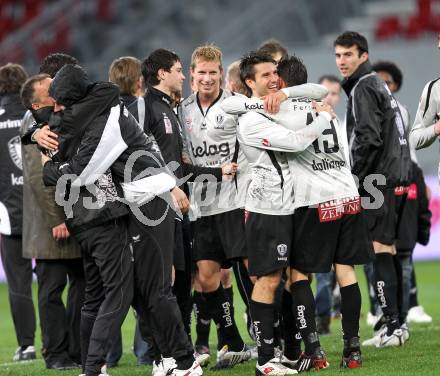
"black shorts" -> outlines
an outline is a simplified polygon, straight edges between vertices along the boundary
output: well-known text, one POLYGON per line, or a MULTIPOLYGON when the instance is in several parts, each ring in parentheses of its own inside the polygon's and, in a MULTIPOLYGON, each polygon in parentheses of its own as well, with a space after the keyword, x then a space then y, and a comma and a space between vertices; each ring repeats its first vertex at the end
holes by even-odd
POLYGON ((246 232, 246 240, 248 249, 249 273, 252 276, 264 276, 289 266, 290 254, 292 249, 293 225, 293 215, 268 215, 249 211, 245 226, 246 232))
POLYGON ((237 209, 224 213, 198 218, 194 225, 194 237, 193 258, 195 262, 202 260, 210 260, 218 262, 222 267, 227 268, 231 267, 229 260, 240 258, 247 257, 246 247, 244 222, 245 218, 243 209, 237 209))
POLYGON ((397 232, 398 211, 396 199, 394 192, 394 188, 387 188, 382 191, 384 199, 383 203, 378 209, 373 209, 365 208, 364 210, 367 222, 371 240, 387 245, 393 245, 396 240, 397 232))
POLYGON ((366 264, 374 259, 374 253, 371 240, 369 236, 363 211, 351 214, 344 214, 339 217, 334 217, 331 213, 326 215, 318 208, 303 207, 296 209, 294 216, 294 232, 293 251, 291 254, 291 267, 305 273, 318 272, 329 272, 333 264, 354 265, 366 264))

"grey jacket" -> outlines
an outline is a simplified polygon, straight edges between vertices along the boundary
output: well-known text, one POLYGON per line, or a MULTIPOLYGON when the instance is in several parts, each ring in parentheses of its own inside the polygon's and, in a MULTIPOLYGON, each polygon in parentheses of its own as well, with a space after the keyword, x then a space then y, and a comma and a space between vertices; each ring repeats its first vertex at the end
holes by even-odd
MULTIPOLYGON (((22 145, 23 175, 24 182, 23 189, 23 257, 27 258, 48 259, 69 259, 81 257, 80 247, 71 235, 67 240, 57 241, 52 237, 52 228, 64 222, 65 218, 62 207, 58 206, 54 199, 55 195, 55 191, 54 187, 47 187, 43 185, 42 174, 41 155, 35 143, 28 145, 22 145)), ((22 122, 20 134, 24 135, 34 120, 29 110, 25 115, 22 122)))

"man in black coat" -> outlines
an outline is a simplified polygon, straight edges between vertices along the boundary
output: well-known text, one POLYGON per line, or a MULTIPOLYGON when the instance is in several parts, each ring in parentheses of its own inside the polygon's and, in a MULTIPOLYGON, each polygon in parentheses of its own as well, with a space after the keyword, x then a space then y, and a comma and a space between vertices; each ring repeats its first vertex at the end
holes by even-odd
POLYGON ((13 357, 14 361, 21 361, 35 359, 34 341, 36 325, 35 312, 32 297, 32 265, 31 260, 22 257, 22 230, 23 188, 21 145, 19 131, 22 119, 26 111, 21 103, 19 94, 21 87, 26 80, 27 75, 22 66, 15 64, 8 64, 0 68, 0 197, 0 223, 1 243, 1 257, 8 284, 10 306, 19 347, 13 357))
POLYGON ((363 199, 362 203, 365 210, 368 226, 376 256, 374 266, 376 295, 383 311, 386 324, 371 340, 364 341, 363 345, 374 345, 378 347, 401 346, 404 340, 398 313, 397 300, 397 287, 398 279, 394 263, 395 245, 397 226, 397 214, 402 203, 394 195, 394 188, 407 184, 410 173, 410 156, 407 135, 397 103, 386 84, 372 70, 369 60, 367 39, 358 33, 346 31, 334 40, 336 64, 343 77, 342 86, 348 97, 346 121, 347 133, 350 149, 350 156, 352 172, 359 180, 359 191, 363 199), (369 203, 368 208, 365 203, 369 203))
MULTIPOLYGON (((42 171, 40 151, 36 141, 49 136, 48 122, 41 119, 45 113, 50 113, 53 109, 53 100, 47 95, 50 80, 43 79, 42 81, 34 80, 34 84, 25 83, 23 87, 30 90, 22 90, 22 99, 28 103, 30 99, 32 109, 25 114, 21 126, 21 135, 28 135, 22 143, 24 185, 23 190, 23 256, 29 259, 35 259, 38 288, 38 305, 42 338, 42 354, 47 368, 61 370, 77 368, 81 362, 80 339, 80 317, 84 298, 85 282, 80 248, 76 240, 70 234, 66 226, 64 211, 55 201, 55 188, 45 187, 42 180, 42 171), (66 304, 61 297, 68 284, 66 304), (39 124, 34 117, 44 122, 39 124)), ((66 54, 56 53, 47 56, 40 65, 40 72, 53 76, 65 64, 77 63, 76 59, 66 54)))
MULTIPOLYGON (((114 179, 116 192, 124 191, 117 201, 127 203, 131 210, 129 225, 132 239, 136 285, 134 305, 138 314, 151 324, 151 336, 165 359, 174 358, 175 362, 168 362, 166 372, 175 375, 202 375, 201 367, 194 360, 192 348, 184 331, 177 305, 171 291, 171 273, 173 237, 173 216, 169 210, 172 198, 180 210, 187 209, 188 201, 183 193, 176 185, 176 180, 164 165, 160 154, 155 153, 146 136, 130 113, 120 101, 118 88, 110 83, 91 83, 81 67, 69 65, 61 69, 55 77, 48 91, 55 101, 54 112, 63 112, 59 131, 69 142, 67 151, 61 142, 58 153, 65 158, 62 162, 54 162, 44 157, 44 180, 47 185, 60 184, 58 179, 68 174, 72 177, 71 190, 90 186, 109 171, 114 179)), ((116 321, 109 331, 98 330, 95 322, 90 340, 85 368, 86 375, 97 375, 110 345, 109 339, 117 328, 116 321)), ((92 215, 92 207, 84 205, 79 214, 83 216, 92 215)), ((100 309, 97 320, 104 319, 100 309)), ((89 234, 88 242, 97 236, 89 234)), ((150 333, 142 333, 146 338, 150 333)), ((101 275, 106 272, 100 268, 101 275)))

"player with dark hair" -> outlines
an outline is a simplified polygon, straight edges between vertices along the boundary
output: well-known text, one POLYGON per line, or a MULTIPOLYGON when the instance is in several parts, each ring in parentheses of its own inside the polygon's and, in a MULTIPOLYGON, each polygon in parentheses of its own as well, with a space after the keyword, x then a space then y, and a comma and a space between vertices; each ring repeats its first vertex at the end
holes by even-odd
POLYGON ((364 341, 364 345, 374 345, 378 347, 399 346, 404 342, 397 304, 397 290, 398 278, 393 257, 395 246, 397 223, 396 213, 400 210, 401 205, 394 195, 395 188, 408 183, 410 172, 410 155, 408 142, 401 115, 397 103, 389 89, 373 70, 369 61, 368 44, 366 38, 357 32, 346 31, 334 40, 336 64, 343 78, 342 86, 349 99, 347 103, 347 133, 350 144, 352 173, 359 179, 359 190, 364 199, 370 197, 370 206, 366 210, 368 227, 376 255, 374 263, 375 287, 380 306, 383 310, 386 324, 371 340, 364 341), (375 181, 373 186, 378 196, 371 202, 371 190, 367 187, 375 181))
MULTIPOLYGON (((181 125, 173 109, 173 101, 172 97, 174 93, 181 93, 184 79, 183 68, 179 56, 174 52, 164 49, 156 49, 142 63, 142 73, 148 92, 128 109, 138 118, 145 132, 158 147, 166 163, 176 163, 176 168, 174 173, 178 179, 182 179, 181 189, 188 192, 185 181, 191 181, 203 174, 208 174, 218 181, 222 181, 223 175, 228 175, 235 166, 230 163, 223 166, 214 168, 199 166, 187 163, 182 159, 183 143, 181 132, 181 125), (144 105, 144 112, 140 109, 144 105)), ((191 294, 192 270, 191 249, 188 216, 181 218, 176 217, 174 222, 175 228, 175 239, 173 264, 175 272, 175 279, 173 288, 181 311, 186 333, 191 337, 191 313, 192 309, 191 294)), ((209 354, 198 354, 197 359, 201 365, 205 366, 209 358, 209 354)))
POLYGON ((13 358, 14 361, 23 361, 35 359, 36 355, 34 345, 36 323, 34 306, 32 300, 32 264, 30 260, 23 257, 22 231, 23 201, 23 186, 21 148, 19 131, 22 119, 26 111, 20 100, 20 90, 27 78, 27 74, 21 65, 9 63, 0 67, 0 158, 1 162, 0 187, 0 210, 1 258, 8 285, 8 294, 17 340, 19 346, 13 358))
MULTIPOLYGON (((239 134, 243 143, 252 146, 262 145, 267 149, 287 152, 287 161, 293 177, 294 206, 295 210, 291 227, 293 231, 293 239, 287 240, 290 245, 290 287, 298 328, 305 343, 305 352, 296 360, 291 358, 286 364, 293 365, 299 371, 327 367, 326 357, 321 348, 315 325, 315 313, 314 300, 307 273, 318 272, 328 272, 334 263, 338 282, 341 288, 343 319, 344 346, 341 367, 356 368, 361 366, 359 339, 359 320, 361 304, 361 297, 354 270, 353 265, 368 262, 372 256, 372 250, 364 224, 363 214, 360 210, 360 200, 354 180, 348 167, 345 150, 348 146, 342 135, 340 124, 331 116, 324 111, 323 116, 328 117, 328 121, 320 125, 319 129, 314 129, 318 123, 314 118, 310 99, 302 97, 289 99, 281 105, 280 112, 272 115, 266 112, 262 114, 247 113, 254 118, 253 126, 241 124, 244 115, 240 118, 239 134), (294 144, 288 136, 293 130, 304 139, 304 150, 293 154, 291 149, 294 144)), ((306 78, 306 71, 301 60, 295 57, 280 61, 277 67, 280 74, 280 81, 283 87, 293 84, 302 84, 298 77, 306 78), (296 71, 301 73, 297 78, 296 71)), ((233 98, 223 105, 236 102, 234 111, 253 111, 262 112, 262 101, 252 98, 243 103, 241 98, 233 98)), ((254 69, 247 62, 244 72, 250 72, 247 79, 245 73, 241 76, 254 91, 270 86, 266 78, 260 81, 254 69), (252 74, 255 74, 256 83, 252 82, 252 74)), ((282 198, 288 193, 283 191, 283 180, 282 169, 277 168, 281 183, 282 198)), ((284 95, 293 96, 292 91, 301 87, 283 89, 284 95)), ((250 60, 256 62, 264 59, 257 56, 250 60)), ((316 104, 317 110, 325 108, 332 112, 330 107, 322 107, 316 104)), ((281 159, 270 157, 273 164, 281 159)), ((263 78, 267 76, 263 70, 259 73, 263 78)), ((263 200, 274 202, 273 198, 263 200)), ((262 265, 261 261, 255 261, 258 265, 262 265)), ((250 258, 250 268, 254 267, 250 258)))

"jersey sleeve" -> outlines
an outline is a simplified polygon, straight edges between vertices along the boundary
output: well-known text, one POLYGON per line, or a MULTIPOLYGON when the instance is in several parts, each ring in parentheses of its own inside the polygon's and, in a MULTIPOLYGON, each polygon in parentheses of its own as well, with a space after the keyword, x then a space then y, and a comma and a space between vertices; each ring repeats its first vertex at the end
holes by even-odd
POLYGON ((254 97, 250 98, 243 96, 235 95, 224 99, 220 104, 222 110, 231 115, 240 115, 250 111, 264 112, 264 102, 259 99, 254 97))
POLYGON ((329 124, 328 119, 322 115, 318 116, 312 123, 297 131, 290 130, 278 124, 269 118, 254 112, 250 112, 241 117, 238 132, 238 138, 241 143, 258 148, 286 152, 301 152, 311 145, 314 140, 319 137, 329 124))
POLYGON ((437 103, 438 99, 434 98, 430 91, 430 85, 432 90, 433 83, 429 81, 425 86, 421 95, 418 108, 410 134, 410 144, 417 149, 423 148, 431 145, 437 137, 434 130, 437 117, 437 103))

